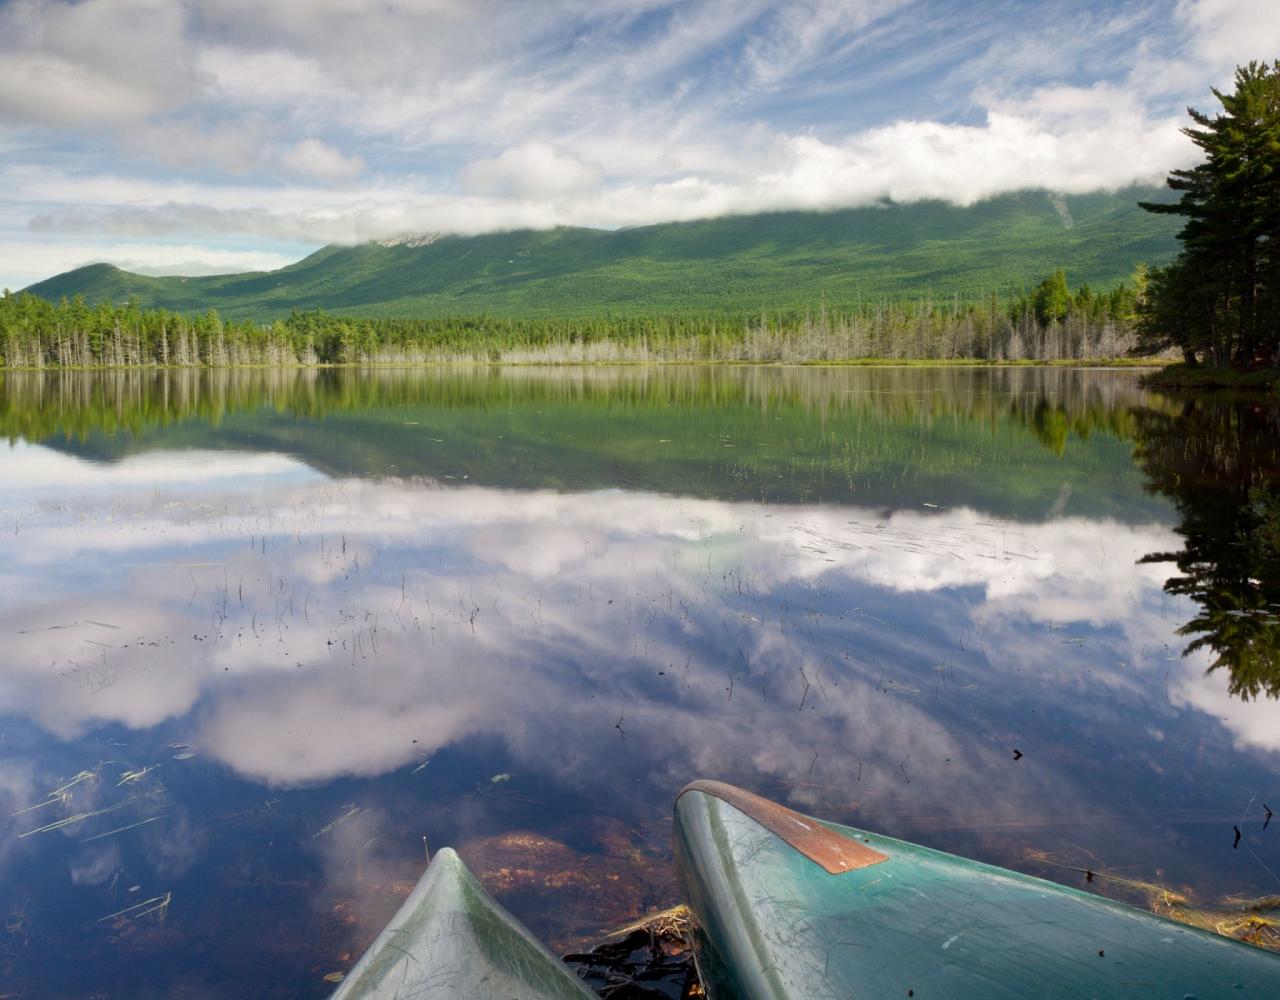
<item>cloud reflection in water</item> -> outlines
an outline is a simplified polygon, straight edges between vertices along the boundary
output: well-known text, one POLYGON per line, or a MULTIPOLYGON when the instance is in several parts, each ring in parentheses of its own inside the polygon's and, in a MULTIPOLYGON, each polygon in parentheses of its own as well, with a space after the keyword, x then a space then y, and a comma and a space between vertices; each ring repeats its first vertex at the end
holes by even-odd
MULTIPOLYGON (((415 744, 444 744, 478 733, 502 736, 523 766, 586 782, 605 751, 619 754, 618 714, 631 746, 651 743, 650 767, 677 772, 741 770, 741 761, 789 778, 833 732, 856 733, 866 782, 867 754, 921 753, 917 740, 939 726, 963 739, 947 705, 968 698, 990 705, 1016 700, 1005 679, 1023 674, 1037 687, 1068 689, 1083 677, 1139 700, 1149 694, 1143 651, 1173 646, 1175 622, 1159 613, 1163 571, 1137 559, 1175 541, 1168 527, 1067 518, 1035 525, 1004 523, 966 509, 893 514, 846 507, 766 506, 608 491, 582 495, 439 487, 438 483, 352 480, 308 482, 290 460, 224 454, 144 492, 129 489, 150 477, 127 462, 103 468, 29 449, 8 456, 9 482, 30 482, 33 466, 43 488, 80 499, 25 515, 3 575, 5 631, 16 632, 7 673, 8 703, 64 738, 107 720, 141 728, 193 713, 201 748, 250 778, 281 787, 384 772, 412 760, 415 744), (1040 629, 1061 630, 1053 663, 1043 661, 1040 629), (255 476, 253 493, 227 483, 228 470, 255 476), (767 750, 742 745, 768 718, 767 750), (935 697, 959 672, 971 692, 935 697), (804 725, 788 718, 809 684, 804 725), (862 691, 892 691, 892 712, 862 691), (739 706, 727 709, 730 673, 739 706), (745 702, 753 725, 738 733, 745 702)), ((847 781, 857 761, 833 747, 812 772, 828 781, 847 781)))

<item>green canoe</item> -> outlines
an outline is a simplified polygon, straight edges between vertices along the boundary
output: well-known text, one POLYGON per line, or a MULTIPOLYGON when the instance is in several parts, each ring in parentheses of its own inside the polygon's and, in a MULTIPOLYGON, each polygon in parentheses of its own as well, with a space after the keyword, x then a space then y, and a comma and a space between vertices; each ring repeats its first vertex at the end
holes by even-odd
POLYGON ((765 1000, 841 998, 1130 998, 1280 997, 1280 957, 1083 892, 897 840, 815 820, 724 783, 700 780, 683 789, 674 808, 677 866, 687 899, 701 927, 695 951, 711 1000, 765 1000))
POLYGON ((437 854, 409 897, 335 992, 330 1000, 551 1000, 598 1000, 597 996, 499 904, 488 895, 453 850, 446 848, 437 854))

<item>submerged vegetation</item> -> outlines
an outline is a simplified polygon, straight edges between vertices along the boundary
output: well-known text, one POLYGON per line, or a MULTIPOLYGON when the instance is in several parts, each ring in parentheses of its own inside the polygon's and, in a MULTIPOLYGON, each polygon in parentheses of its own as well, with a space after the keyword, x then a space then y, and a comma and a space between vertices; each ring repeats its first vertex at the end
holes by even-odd
POLYGON ((55 304, 26 293, 0 296, 0 365, 7 368, 204 367, 442 362, 453 361, 512 362, 726 361, 789 362, 888 359, 1011 361, 1065 361, 1122 357, 1134 347, 1133 319, 1142 288, 1143 274, 1109 291, 1096 292, 1086 284, 1070 290, 1065 274, 1059 270, 1030 293, 1010 299, 869 304, 857 309, 747 314, 626 315, 560 319, 519 319, 485 316, 420 319, 377 319, 342 317, 316 311, 294 313, 269 325, 226 320, 215 311, 190 316, 128 303, 87 305, 80 297, 55 304))
POLYGON ((1207 931, 1246 942, 1268 950, 1280 952, 1280 896, 1247 897, 1233 896, 1211 901, 1200 900, 1192 891, 1100 869, 1086 868, 1065 864, 1043 852, 1030 851, 1026 859, 1032 866, 1076 872, 1103 895, 1146 909, 1172 920, 1207 931))

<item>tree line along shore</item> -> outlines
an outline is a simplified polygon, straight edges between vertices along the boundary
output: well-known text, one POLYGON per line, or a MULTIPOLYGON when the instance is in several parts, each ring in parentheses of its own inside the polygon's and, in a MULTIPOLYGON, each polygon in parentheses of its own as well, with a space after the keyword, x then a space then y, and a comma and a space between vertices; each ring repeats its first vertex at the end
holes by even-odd
POLYGON ((268 324, 226 320, 213 311, 192 315, 140 307, 136 302, 87 304, 80 298, 53 303, 26 293, 0 295, 0 367, 15 369, 119 367, 217 367, 458 362, 559 363, 653 361, 829 362, 867 359, 994 362, 1099 360, 1126 357, 1138 344, 1137 315, 1146 274, 1140 269, 1129 282, 1099 293, 1085 285, 1072 290, 1059 270, 1026 295, 977 301, 880 302, 838 312, 819 306, 808 312, 753 311, 738 314, 614 315, 567 319, 522 319, 488 315, 424 319, 361 318, 314 311, 296 312, 268 324))

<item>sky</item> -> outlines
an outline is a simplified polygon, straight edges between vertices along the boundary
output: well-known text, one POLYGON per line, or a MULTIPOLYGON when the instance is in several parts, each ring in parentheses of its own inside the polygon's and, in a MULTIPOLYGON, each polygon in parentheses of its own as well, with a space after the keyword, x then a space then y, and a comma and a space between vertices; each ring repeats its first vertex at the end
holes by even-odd
POLYGON ((963 205, 1029 186, 1067 194, 1161 180, 1168 170, 1195 162, 1195 149, 1179 131, 1187 105, 1213 110, 1212 86, 1227 87, 1237 63, 1280 57, 1280 4, 1270 0, 1107 0, 1060 2, 904 0, 184 0, 0 0, 0 286, 16 289, 70 268, 101 260, 150 274, 205 274, 281 267, 320 247, 438 232, 468 233, 560 225, 619 227, 775 209, 820 209, 935 198, 963 205))

